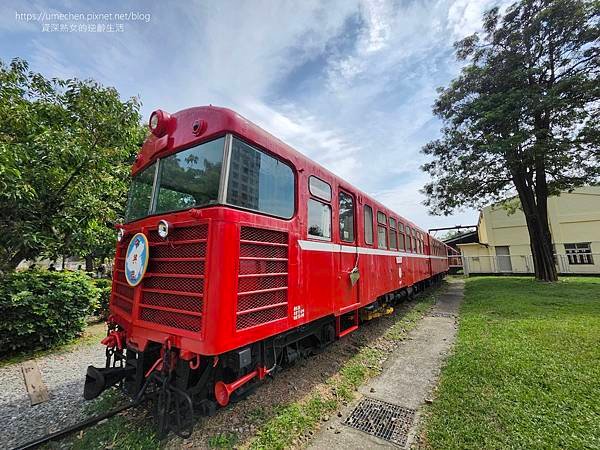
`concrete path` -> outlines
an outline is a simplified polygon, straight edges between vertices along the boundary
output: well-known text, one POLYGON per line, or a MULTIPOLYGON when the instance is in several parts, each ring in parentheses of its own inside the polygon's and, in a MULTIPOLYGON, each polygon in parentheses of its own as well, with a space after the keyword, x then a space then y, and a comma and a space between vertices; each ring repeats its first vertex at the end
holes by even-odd
POLYGON ((341 415, 320 431, 312 442, 309 448, 315 449, 356 448, 398 448, 398 445, 343 424, 347 417, 351 415, 356 406, 366 397, 402 407, 409 417, 404 432, 397 426, 395 431, 406 436, 405 447, 409 447, 415 440, 420 408, 429 397, 438 380, 441 366, 455 340, 456 328, 456 317, 463 294, 464 282, 460 280, 449 281, 449 286, 429 312, 390 356, 386 362, 381 374, 359 389, 359 398, 342 411, 341 415))

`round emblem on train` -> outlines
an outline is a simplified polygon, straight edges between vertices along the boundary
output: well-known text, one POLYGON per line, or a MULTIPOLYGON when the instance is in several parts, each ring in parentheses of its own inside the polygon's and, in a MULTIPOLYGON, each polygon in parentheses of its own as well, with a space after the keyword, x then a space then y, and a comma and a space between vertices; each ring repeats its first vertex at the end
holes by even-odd
POLYGON ((149 258, 149 246, 147 238, 143 233, 138 233, 132 237, 127 250, 125 261, 125 273, 126 279, 129 285, 135 287, 142 281, 147 269, 149 258))

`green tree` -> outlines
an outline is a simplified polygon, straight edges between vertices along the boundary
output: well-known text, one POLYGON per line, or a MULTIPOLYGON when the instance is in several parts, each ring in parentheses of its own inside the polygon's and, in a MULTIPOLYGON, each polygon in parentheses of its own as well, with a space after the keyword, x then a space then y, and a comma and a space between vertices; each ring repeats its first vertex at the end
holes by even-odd
POLYGON ((427 144, 422 151, 433 159, 422 167, 433 179, 423 188, 428 198, 426 203, 434 213, 449 214, 456 208, 465 205, 477 207, 517 194, 526 219, 537 280, 553 281, 557 279, 547 212, 547 200, 550 195, 598 180, 600 173, 600 88, 598 76, 600 71, 600 2, 585 0, 524 0, 509 7, 503 16, 496 7, 484 15, 483 31, 455 43, 458 58, 466 63, 459 76, 441 90, 433 111, 443 122, 442 137, 427 144))
POLYGON ((114 244, 114 223, 122 214, 129 179, 130 165, 144 137, 144 131, 140 125, 139 102, 135 97, 123 102, 114 88, 104 87, 91 80, 68 79, 46 79, 41 75, 30 71, 25 61, 16 58, 8 65, 0 61, 0 270, 6 271, 14 269, 22 260, 43 256, 75 255, 84 256, 105 254, 114 244))

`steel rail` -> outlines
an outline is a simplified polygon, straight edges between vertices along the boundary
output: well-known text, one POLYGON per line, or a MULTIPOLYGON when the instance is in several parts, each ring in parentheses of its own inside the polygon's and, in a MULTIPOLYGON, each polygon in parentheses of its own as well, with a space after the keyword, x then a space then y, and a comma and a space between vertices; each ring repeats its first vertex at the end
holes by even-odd
POLYGON ((58 431, 40 437, 14 448, 13 450, 23 450, 34 449, 46 443, 63 437, 80 430, 88 427, 113 416, 121 412, 139 404, 141 402, 131 402, 95 417, 92 417, 58 431))

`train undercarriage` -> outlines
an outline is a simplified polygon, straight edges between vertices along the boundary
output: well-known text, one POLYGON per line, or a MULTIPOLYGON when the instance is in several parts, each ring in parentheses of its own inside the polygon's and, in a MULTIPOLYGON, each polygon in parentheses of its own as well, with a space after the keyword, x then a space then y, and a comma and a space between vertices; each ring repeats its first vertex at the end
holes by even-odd
POLYGON ((161 438, 171 431, 182 437, 190 436, 196 416, 212 416, 219 406, 224 407, 245 397, 266 377, 270 376, 301 359, 321 351, 338 338, 352 325, 353 316, 365 321, 393 312, 394 305, 413 296, 430 285, 441 281, 442 273, 429 279, 385 295, 360 310, 339 317, 329 316, 218 356, 199 356, 191 360, 184 359, 180 349, 172 347, 167 339, 164 343, 150 343, 142 353, 124 345, 124 331, 114 324, 109 324, 108 336, 102 342, 107 345, 106 364, 104 368, 88 367, 83 395, 87 400, 95 398, 108 388, 116 387, 132 398, 134 403, 153 400, 158 434, 161 438))

